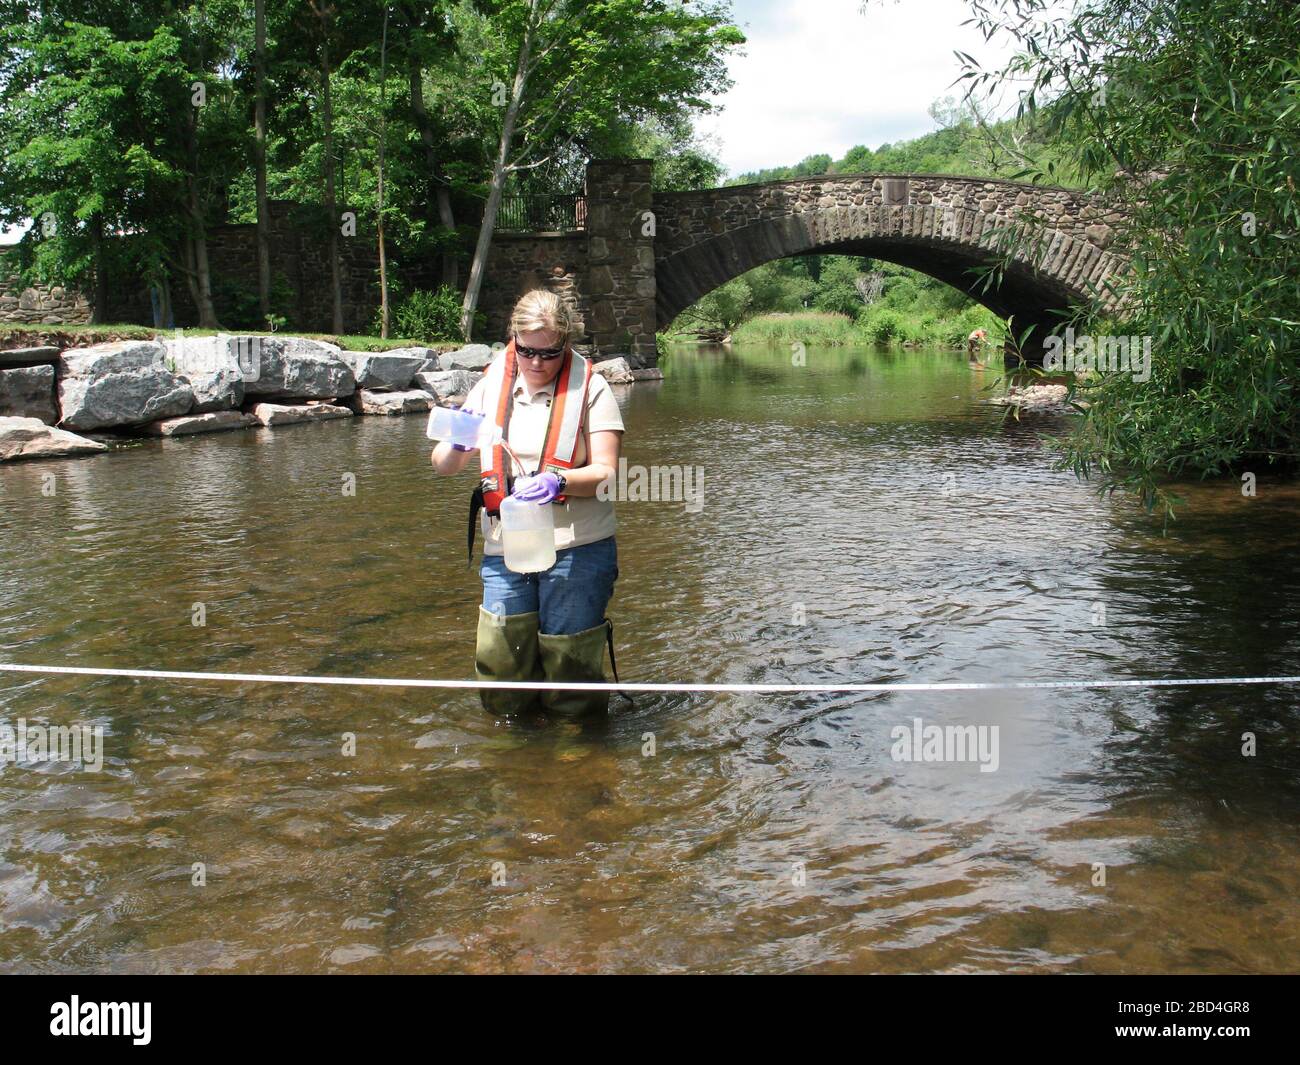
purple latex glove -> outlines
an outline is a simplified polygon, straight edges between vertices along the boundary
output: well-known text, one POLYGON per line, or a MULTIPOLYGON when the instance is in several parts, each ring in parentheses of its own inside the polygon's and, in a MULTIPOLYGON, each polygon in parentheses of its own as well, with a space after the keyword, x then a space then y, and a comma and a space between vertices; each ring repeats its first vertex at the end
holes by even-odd
POLYGON ((541 504, 553 502, 560 493, 559 476, 550 472, 545 472, 532 477, 519 478, 511 494, 515 497, 523 501, 541 504))

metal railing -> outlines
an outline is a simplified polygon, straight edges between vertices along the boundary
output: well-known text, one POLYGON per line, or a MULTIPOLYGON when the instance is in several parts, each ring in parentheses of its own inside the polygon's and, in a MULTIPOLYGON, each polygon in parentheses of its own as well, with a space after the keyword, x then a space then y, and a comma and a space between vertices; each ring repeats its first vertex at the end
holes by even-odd
POLYGON ((503 197, 498 214, 496 229, 500 232, 568 232, 584 230, 586 226, 586 196, 576 194, 559 194, 507 195, 503 197))

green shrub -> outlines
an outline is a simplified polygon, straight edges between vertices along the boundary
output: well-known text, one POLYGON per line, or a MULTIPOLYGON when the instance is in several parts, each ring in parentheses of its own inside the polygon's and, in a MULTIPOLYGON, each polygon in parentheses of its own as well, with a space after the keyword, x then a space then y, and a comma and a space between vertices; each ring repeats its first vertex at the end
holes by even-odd
POLYGON ((866 317, 863 332, 872 343, 879 344, 887 344, 901 337, 902 326, 900 316, 892 310, 886 309, 881 309, 875 311, 866 317))
POLYGON ((881 302, 886 308, 910 309, 915 308, 920 301, 921 289, 909 276, 887 277, 881 302))
MULTIPOLYGON (((460 338, 461 295, 449 286, 441 286, 435 291, 417 289, 393 302, 390 314, 390 333, 397 336, 428 341, 460 338)), ((372 326, 373 331, 377 336, 382 330, 381 311, 377 307, 372 326)), ((480 312, 475 315, 476 335, 485 327, 485 316, 480 312)))
POLYGON ((989 333, 988 343, 998 343, 1004 334, 1005 328, 1000 319, 989 310, 979 305, 974 305, 967 308, 961 314, 943 321, 935 339, 948 347, 965 347, 969 334, 977 329, 984 329, 989 333))
POLYGON ((842 314, 855 319, 865 308, 861 295, 851 283, 838 282, 821 288, 814 300, 814 307, 818 310, 829 313, 842 314))

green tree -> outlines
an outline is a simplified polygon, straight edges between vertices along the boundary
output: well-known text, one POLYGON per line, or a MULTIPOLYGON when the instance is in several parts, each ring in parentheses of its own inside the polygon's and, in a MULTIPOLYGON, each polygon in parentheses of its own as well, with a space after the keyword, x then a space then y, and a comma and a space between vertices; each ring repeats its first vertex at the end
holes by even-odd
POLYGON ((266 0, 254 0, 254 158, 255 180, 259 315, 263 323, 268 322, 272 312, 271 295, 270 237, 269 202, 267 192, 267 124, 266 109, 267 99, 266 0))
POLYGON ((823 256, 818 288, 812 304, 816 309, 857 317, 865 305, 857 283, 863 275, 862 260, 856 257, 844 256, 823 256))
POLYGON ((703 340, 720 341, 726 338, 736 326, 752 315, 753 293, 744 276, 726 283, 713 290, 681 314, 674 322, 670 329, 672 333, 691 335, 703 340))
MULTIPOLYGON (((462 87, 470 65, 457 49, 459 28, 466 23, 466 14, 457 12, 461 5, 442 0, 434 3, 411 1, 397 4, 405 29, 404 38, 410 120, 418 132, 422 168, 412 168, 408 190, 419 197, 424 209, 412 211, 409 231, 429 229, 440 260, 442 285, 459 288, 459 249, 454 194, 457 184, 457 162, 479 154, 477 139, 469 134, 474 128, 473 116, 466 111, 462 87), (436 104, 432 109, 427 105, 430 94, 436 104), (413 221, 423 217, 424 226, 413 221)), ((466 187, 468 174, 462 173, 459 184, 466 187)))
POLYGON ((592 158, 647 158, 653 160, 652 183, 656 190, 684 191, 714 188, 721 183, 724 171, 712 145, 699 139, 687 114, 639 120, 631 119, 613 126, 599 143, 592 141, 587 145, 592 158))
POLYGON ((703 4, 693 8, 657 0, 604 0, 599 4, 568 0, 508 0, 494 9, 493 26, 499 33, 497 61, 512 70, 510 85, 482 86, 496 97, 503 109, 484 210, 464 299, 461 328, 469 338, 502 196, 511 176, 562 157, 585 140, 604 136, 620 117, 676 116, 684 110, 705 111, 709 106, 704 96, 727 87, 724 54, 744 38, 727 20, 725 4, 703 4))
POLYGON ((817 176, 829 173, 832 165, 832 157, 825 153, 808 156, 794 167, 793 177, 817 176))
POLYGON ((973 91, 1014 78, 1026 85, 1021 108, 1032 113, 1046 99, 1047 128, 1096 193, 1113 198, 1130 221, 1117 235, 1132 254, 1133 269, 1119 286, 1125 308, 1114 322, 1094 308, 1075 323, 1076 332, 1151 338, 1151 373, 1106 373, 1084 390, 1090 405, 1065 454, 1080 476, 1097 475, 1100 489, 1133 488, 1149 506, 1171 506, 1164 478, 1294 466, 1300 441, 1300 325, 1294 307, 1300 264, 1297 143, 1300 139, 1300 7, 1263 0, 1086 0, 1064 18, 1042 0, 1002 0, 989 4, 982 20, 988 32, 1007 34, 1022 47, 1004 71, 967 70, 973 91))
POLYGON ((174 34, 162 26, 146 40, 122 41, 108 28, 74 21, 71 10, 44 10, 18 2, 4 6, 0 78, 0 218, 11 224, 34 220, 22 248, 26 276, 57 279, 85 286, 95 283, 94 312, 99 321, 106 303, 110 233, 128 231, 147 234, 132 247, 140 263, 159 263, 165 251, 150 211, 161 197, 179 193, 182 177, 167 154, 168 96, 182 90, 185 73, 174 34))
MULTIPOLYGON (((218 324, 212 296, 212 278, 207 249, 207 230, 214 221, 223 221, 225 192, 236 169, 247 159, 246 132, 241 96, 227 73, 234 62, 238 33, 247 28, 241 19, 242 7, 234 0, 208 0, 165 11, 166 24, 175 32, 188 80, 185 93, 171 92, 166 98, 172 128, 166 143, 184 180, 184 206, 179 227, 181 254, 167 258, 169 266, 184 277, 197 310, 199 328, 216 328, 218 324)), ((158 220, 165 226, 166 212, 161 211, 158 220)))
POLYGON ((216 0, 204 7, 55 0, 42 4, 10 3, 0 9, 0 33, 6 57, 0 67, 0 212, 7 220, 38 219, 25 249, 27 269, 83 285, 93 276, 95 315, 103 318, 111 267, 126 265, 166 291, 173 276, 184 277, 203 324, 215 324, 206 251, 206 227, 219 209, 231 169, 242 156, 240 117, 225 71, 231 61, 234 2, 216 0), (109 240, 129 233, 128 241, 109 240))

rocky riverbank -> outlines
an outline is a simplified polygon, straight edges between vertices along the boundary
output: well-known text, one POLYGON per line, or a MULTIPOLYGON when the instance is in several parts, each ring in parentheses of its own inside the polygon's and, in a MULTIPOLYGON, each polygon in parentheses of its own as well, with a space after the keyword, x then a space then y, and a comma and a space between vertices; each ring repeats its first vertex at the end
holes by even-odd
MULTIPOLYGON (((221 335, 208 337, 158 337, 152 340, 125 340, 74 348, 32 347, 0 351, 0 461, 95 454, 127 440, 279 426, 364 415, 386 416, 428 412, 433 406, 461 403, 495 354, 488 345, 469 345, 448 353, 422 346, 377 352, 346 351, 328 342, 293 336, 221 335)), ((623 356, 596 355, 596 370, 614 385, 663 378, 660 371, 623 356)))

